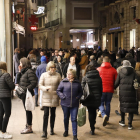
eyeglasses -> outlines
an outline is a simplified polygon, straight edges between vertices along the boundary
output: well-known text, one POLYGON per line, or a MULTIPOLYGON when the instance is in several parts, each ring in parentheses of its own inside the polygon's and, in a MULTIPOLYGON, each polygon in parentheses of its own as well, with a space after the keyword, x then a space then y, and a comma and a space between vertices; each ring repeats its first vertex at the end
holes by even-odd
POLYGON ((73 75, 68 73, 67 73, 67 75, 73 75))
POLYGON ((57 67, 51 67, 49 68, 54 68, 55 69, 57 67))

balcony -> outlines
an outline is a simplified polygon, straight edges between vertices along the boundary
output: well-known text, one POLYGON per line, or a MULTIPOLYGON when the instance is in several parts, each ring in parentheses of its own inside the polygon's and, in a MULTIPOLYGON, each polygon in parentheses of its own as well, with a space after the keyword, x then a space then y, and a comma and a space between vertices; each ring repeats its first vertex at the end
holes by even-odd
POLYGON ((59 18, 57 19, 52 21, 45 24, 45 28, 50 28, 48 27, 56 26, 62 24, 61 19, 59 18))

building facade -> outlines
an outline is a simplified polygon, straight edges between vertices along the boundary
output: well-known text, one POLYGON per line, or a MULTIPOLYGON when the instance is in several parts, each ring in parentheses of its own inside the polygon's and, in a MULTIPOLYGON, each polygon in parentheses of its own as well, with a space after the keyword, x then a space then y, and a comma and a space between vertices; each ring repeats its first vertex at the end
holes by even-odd
POLYGON ((100 24, 101 35, 100 33, 102 46, 103 49, 107 48, 109 50, 117 52, 119 47, 129 50, 133 47, 139 47, 140 43, 139 35, 140 27, 140 21, 139 23, 140 15, 140 1, 136 0, 104 0, 100 2, 100 11, 101 15, 100 24))

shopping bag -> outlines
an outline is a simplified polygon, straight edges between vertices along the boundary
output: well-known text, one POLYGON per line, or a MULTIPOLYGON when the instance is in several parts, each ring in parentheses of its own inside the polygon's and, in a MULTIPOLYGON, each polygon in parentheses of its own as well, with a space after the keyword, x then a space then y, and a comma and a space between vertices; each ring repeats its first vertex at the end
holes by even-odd
POLYGON ((81 127, 86 124, 86 107, 82 105, 79 109, 78 111, 78 115, 77 122, 78 126, 81 127))
POLYGON ((27 111, 33 111, 35 108, 35 106, 32 95, 31 94, 27 88, 26 96, 25 107, 27 111))

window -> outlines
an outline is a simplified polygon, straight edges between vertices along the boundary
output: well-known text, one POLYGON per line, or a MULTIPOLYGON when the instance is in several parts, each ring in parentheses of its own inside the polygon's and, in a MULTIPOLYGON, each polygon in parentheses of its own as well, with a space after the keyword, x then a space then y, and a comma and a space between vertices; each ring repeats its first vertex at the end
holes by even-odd
POLYGON ((133 7, 133 19, 137 18, 136 17, 136 7, 137 6, 133 7))

